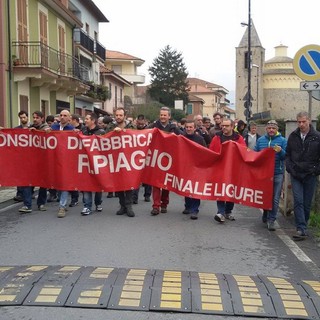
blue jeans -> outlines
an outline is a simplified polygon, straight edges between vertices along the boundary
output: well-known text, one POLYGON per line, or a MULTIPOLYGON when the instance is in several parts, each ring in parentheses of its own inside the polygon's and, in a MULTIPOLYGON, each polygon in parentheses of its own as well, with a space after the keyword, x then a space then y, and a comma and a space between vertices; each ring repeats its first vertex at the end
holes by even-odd
POLYGON ((269 221, 270 221, 274 222, 276 219, 278 210, 282 187, 284 175, 282 174, 276 174, 278 175, 274 175, 273 190, 273 203, 272 210, 268 210, 267 219, 269 221))
POLYGON ((190 211, 191 214, 197 214, 199 212, 200 200, 200 199, 191 198, 189 197, 185 197, 185 206, 186 210, 190 211))
POLYGON ((33 187, 25 186, 27 187, 21 187, 23 194, 23 200, 24 206, 28 207, 30 210, 32 207, 32 195, 33 187))
MULTIPOLYGON (((92 210, 93 194, 93 192, 83 192, 83 198, 84 208, 88 208, 88 209, 92 210)), ((102 192, 95 192, 94 201, 95 205, 101 205, 102 203, 102 192)))
POLYGON ((234 207, 234 203, 233 202, 221 201, 217 201, 218 213, 223 214, 221 215, 229 214, 231 213, 234 207))
POLYGON ((67 205, 67 203, 69 192, 67 191, 58 191, 60 201, 59 199, 59 206, 60 208, 64 208, 65 209, 67 205))
POLYGON ((310 215, 312 201, 316 186, 317 178, 316 176, 308 176, 302 181, 295 179, 291 174, 291 182, 294 201, 294 210, 296 229, 306 233, 307 226, 310 215))

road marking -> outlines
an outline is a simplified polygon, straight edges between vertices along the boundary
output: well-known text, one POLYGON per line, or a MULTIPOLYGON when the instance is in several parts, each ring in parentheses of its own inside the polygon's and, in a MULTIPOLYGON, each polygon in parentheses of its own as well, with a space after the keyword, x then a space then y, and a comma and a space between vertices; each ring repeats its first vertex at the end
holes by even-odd
POLYGON ((278 231, 278 236, 287 246, 300 261, 305 262, 312 262, 312 260, 306 255, 302 249, 300 249, 298 245, 287 235, 283 233, 281 234, 280 235, 278 231))
POLYGON ((296 257, 297 259, 303 263, 306 267, 315 277, 319 278, 320 276, 320 269, 313 260, 311 260, 297 244, 281 229, 277 229, 277 235, 284 243, 296 257))
POLYGON ((7 210, 15 208, 19 206, 20 204, 22 207, 23 203, 22 204, 20 203, 14 203, 14 204, 7 206, 1 209, 0 208, 0 213, 7 211, 7 210))

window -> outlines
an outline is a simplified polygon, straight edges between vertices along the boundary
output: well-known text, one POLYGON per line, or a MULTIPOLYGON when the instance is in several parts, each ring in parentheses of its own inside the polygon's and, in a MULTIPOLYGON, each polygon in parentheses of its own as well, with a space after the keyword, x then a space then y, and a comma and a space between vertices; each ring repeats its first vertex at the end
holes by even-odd
POLYGON ((85 29, 88 36, 89 34, 89 30, 90 32, 89 26, 90 25, 86 23, 85 25, 85 29))
POLYGON ((124 89, 120 88, 120 101, 122 104, 123 100, 123 90, 124 89))
POLYGON ((68 7, 68 0, 58 0, 66 7, 68 7))
POLYGON ((109 83, 109 92, 110 100, 112 97, 112 85, 113 84, 109 83))
POLYGON ((189 103, 188 105, 187 103, 187 112, 186 112, 189 116, 189 114, 193 114, 193 104, 189 103))
POLYGON ((117 97, 118 99, 117 95, 118 97, 117 86, 115 86, 115 108, 119 107, 118 106, 118 102, 117 99, 118 101, 117 97))
POLYGON ((28 96, 21 95, 19 96, 20 104, 20 110, 28 110, 28 103, 29 99, 28 96))
MULTIPOLYGON (((245 59, 244 63, 245 69, 248 69, 248 52, 249 51, 245 52, 245 59)), ((250 65, 251 63, 251 56, 250 58, 250 65)), ((251 51, 251 55, 252 57, 252 53, 251 51)))
POLYGON ((120 65, 112 65, 112 69, 115 73, 120 74, 122 74, 122 66, 120 65))

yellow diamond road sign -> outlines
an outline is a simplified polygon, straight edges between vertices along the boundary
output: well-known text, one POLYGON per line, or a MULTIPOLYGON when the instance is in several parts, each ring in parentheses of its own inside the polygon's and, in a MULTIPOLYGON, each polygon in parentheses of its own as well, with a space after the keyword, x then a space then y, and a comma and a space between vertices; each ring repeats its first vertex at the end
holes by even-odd
POLYGON ((293 62, 294 70, 297 75, 302 79, 309 81, 320 80, 320 45, 308 45, 301 48, 295 55, 293 62))

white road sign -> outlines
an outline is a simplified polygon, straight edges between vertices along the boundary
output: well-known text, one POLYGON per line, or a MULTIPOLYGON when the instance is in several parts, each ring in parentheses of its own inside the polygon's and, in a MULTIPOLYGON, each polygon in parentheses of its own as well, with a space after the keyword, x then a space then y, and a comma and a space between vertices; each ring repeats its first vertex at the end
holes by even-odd
POLYGON ((320 90, 320 80, 318 81, 309 81, 301 82, 300 85, 300 90, 305 91, 316 91, 320 90))

